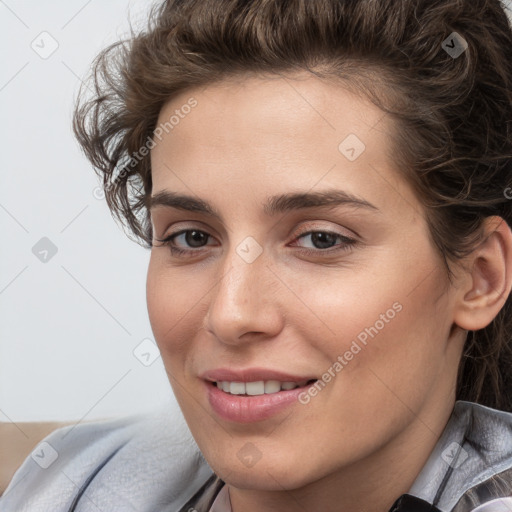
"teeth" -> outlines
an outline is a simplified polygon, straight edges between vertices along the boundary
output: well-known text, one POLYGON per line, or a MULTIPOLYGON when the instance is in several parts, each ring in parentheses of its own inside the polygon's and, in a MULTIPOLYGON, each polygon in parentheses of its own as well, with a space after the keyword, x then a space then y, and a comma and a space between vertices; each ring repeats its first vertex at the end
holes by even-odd
POLYGON ((245 383, 241 382, 231 382, 229 392, 236 395, 245 394, 246 392, 245 387, 245 383))
POLYGON ((247 396, 248 395, 261 395, 265 393, 265 389, 264 382, 262 381, 258 381, 256 382, 249 382, 245 383, 245 388, 247 396))
POLYGON ((295 382, 282 382, 274 380, 270 380, 268 381, 258 381, 243 383, 245 382, 234 382, 224 381, 216 382, 216 386, 223 391, 235 395, 245 395, 256 396, 266 394, 272 394, 284 390, 291 390, 297 387, 301 387, 306 385, 307 381, 295 382))
POLYGON ((275 393, 280 391, 281 389, 281 384, 279 381, 273 380, 269 380, 271 381, 266 381, 264 384, 264 392, 267 394, 275 393))

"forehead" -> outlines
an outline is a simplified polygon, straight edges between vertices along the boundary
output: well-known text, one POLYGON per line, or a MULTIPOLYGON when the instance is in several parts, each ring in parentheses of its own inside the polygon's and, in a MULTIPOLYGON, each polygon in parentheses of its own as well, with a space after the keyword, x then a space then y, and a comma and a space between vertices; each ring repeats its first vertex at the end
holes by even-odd
MULTIPOLYGON (((213 187, 228 189, 235 187, 240 191, 243 182, 253 194, 267 195, 270 187, 274 193, 284 189, 304 189, 342 186, 347 192, 360 196, 363 191, 386 202, 397 200, 388 188, 400 189, 407 186, 394 168, 390 132, 393 126, 389 118, 366 98, 349 91, 340 84, 304 74, 293 77, 272 76, 262 77, 240 77, 185 91, 165 104, 160 113, 157 126, 166 127, 151 152, 154 192, 169 189, 190 193, 186 183, 194 183, 194 193, 209 195, 213 187)), ((411 191, 398 191, 399 196, 411 191)))
POLYGON ((280 138, 293 138, 308 132, 310 137, 330 132, 340 138, 348 128, 363 137, 367 131, 384 122, 384 113, 363 96, 349 91, 342 82, 326 81, 306 73, 299 73, 289 76, 274 75, 252 76, 237 76, 205 86, 191 89, 181 93, 166 103, 161 110, 157 125, 163 126, 174 116, 173 133, 185 138, 191 134, 187 127, 193 128, 193 139, 216 138, 218 143, 230 133, 234 140, 250 135, 254 138, 279 134, 280 138), (187 107, 192 98, 197 103, 192 110, 187 107), (216 126, 215 134, 210 131, 212 123, 216 126), (180 115, 179 122, 175 114, 180 115))

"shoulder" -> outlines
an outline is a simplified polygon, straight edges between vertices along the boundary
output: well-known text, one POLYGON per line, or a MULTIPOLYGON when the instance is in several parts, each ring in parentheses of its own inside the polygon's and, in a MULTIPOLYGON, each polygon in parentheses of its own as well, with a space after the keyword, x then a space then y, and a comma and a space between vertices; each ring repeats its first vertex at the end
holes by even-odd
POLYGON ((4 512, 66 512, 76 510, 142 511, 159 510, 177 510, 197 491, 212 474, 193 439, 179 411, 170 412, 162 409, 146 415, 135 415, 122 418, 74 425, 55 430, 40 443, 26 459, 15 474, 0 501, 0 509, 4 512))
POLYGON ((429 459, 412 487, 410 494, 420 497, 442 509, 453 512, 488 511, 501 510, 495 507, 504 505, 503 499, 512 496, 512 413, 497 410, 469 402, 459 401, 455 405, 452 415, 429 459))

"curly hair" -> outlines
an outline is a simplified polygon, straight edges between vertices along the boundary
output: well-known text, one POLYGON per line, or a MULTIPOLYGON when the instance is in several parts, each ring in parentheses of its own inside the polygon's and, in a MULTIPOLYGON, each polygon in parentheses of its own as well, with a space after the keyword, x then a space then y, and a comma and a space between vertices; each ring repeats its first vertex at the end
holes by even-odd
MULTIPOLYGON (((322 78, 340 80, 341 85, 366 96, 396 121, 392 137, 397 168, 414 188, 426 212, 431 240, 442 257, 451 278, 449 262, 458 262, 481 242, 481 226, 486 217, 498 215, 512 226, 511 182, 512 176, 512 30, 503 5, 497 0, 168 0, 152 7, 147 28, 102 50, 94 62, 88 84, 81 89, 74 114, 73 129, 84 152, 102 179, 107 203, 115 218, 124 224, 130 237, 151 248, 152 235, 147 203, 152 187, 149 148, 158 132, 157 119, 164 104, 179 93, 237 75, 293 73, 304 69, 322 78), (95 92, 86 94, 90 83, 95 92)), ((456 397, 512 412, 512 302, 509 296, 504 306, 487 328, 469 332, 459 369, 456 397)))

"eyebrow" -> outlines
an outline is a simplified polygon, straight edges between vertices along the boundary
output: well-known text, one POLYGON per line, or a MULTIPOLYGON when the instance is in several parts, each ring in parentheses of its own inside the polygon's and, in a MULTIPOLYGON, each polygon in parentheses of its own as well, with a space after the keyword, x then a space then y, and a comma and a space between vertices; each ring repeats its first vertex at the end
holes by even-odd
MULTIPOLYGON (((285 213, 290 211, 303 209, 345 205, 357 208, 362 208, 375 211, 380 212, 379 208, 363 199, 341 190, 334 189, 321 192, 287 193, 269 197, 263 206, 263 210, 266 215, 271 216, 281 213, 285 213)), ((150 210, 158 206, 162 206, 174 208, 181 210, 206 214, 215 218, 222 220, 220 213, 210 204, 206 201, 192 196, 168 191, 161 191, 149 198, 147 206, 150 210)))

